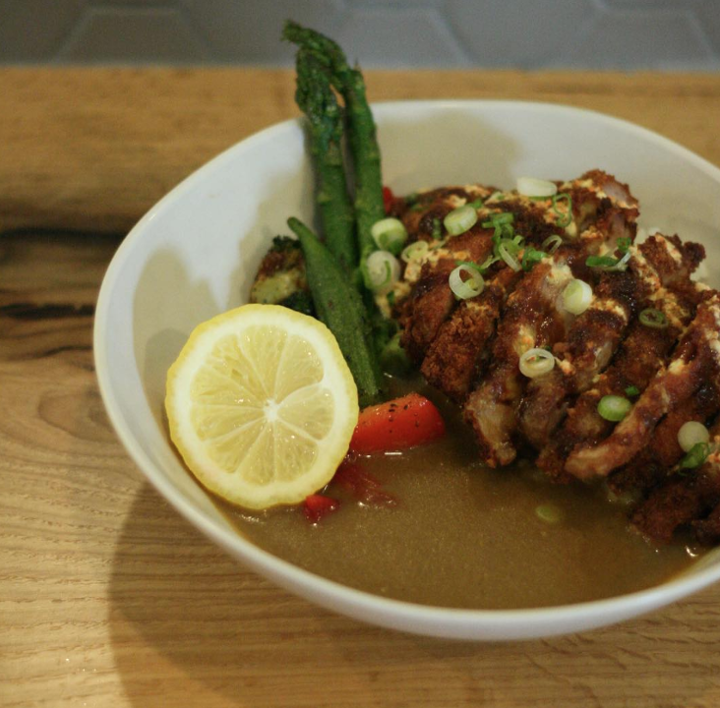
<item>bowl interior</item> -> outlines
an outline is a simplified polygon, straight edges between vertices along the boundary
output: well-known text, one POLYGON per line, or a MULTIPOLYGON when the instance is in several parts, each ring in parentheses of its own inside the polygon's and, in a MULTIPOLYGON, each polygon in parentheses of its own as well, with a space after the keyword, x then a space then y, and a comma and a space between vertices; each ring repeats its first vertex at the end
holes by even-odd
MULTIPOLYGON (((570 609, 563 626, 551 625, 552 610, 505 613, 508 623, 522 616, 525 629, 508 630, 501 613, 465 612, 461 623, 457 611, 433 610, 375 598, 333 585, 266 554, 239 537, 181 465, 168 440, 162 413, 166 372, 195 325, 220 312, 245 302, 254 272, 274 235, 288 233, 285 220, 292 215, 313 223, 313 176, 300 123, 292 120, 273 127, 231 148, 187 179, 159 203, 138 224, 120 248, 106 275, 97 308, 95 342, 98 377, 109 415, 124 445, 153 484, 193 523, 252 566, 289 588, 352 615, 409 630, 454 636, 507 638, 570 631, 613 621, 674 599, 720 577, 720 552, 714 552, 679 579, 656 590, 582 609, 570 609)), ((473 101, 469 102, 410 102, 375 105, 386 183, 399 195, 425 187, 478 182, 511 189, 520 175, 557 179, 573 178, 592 168, 603 169, 629 185, 641 204, 641 224, 705 244, 709 265, 702 276, 711 285, 720 286, 720 170, 671 142, 638 127, 588 111, 543 104, 473 101)))

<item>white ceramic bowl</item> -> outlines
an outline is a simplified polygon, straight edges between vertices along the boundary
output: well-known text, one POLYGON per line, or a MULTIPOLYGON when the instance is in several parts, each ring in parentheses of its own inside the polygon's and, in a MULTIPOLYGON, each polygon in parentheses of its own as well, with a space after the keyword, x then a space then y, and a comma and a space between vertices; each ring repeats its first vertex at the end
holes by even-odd
MULTIPOLYGON (((601 601, 536 610, 486 611, 437 608, 390 600, 345 587, 309 573, 254 546, 235 531, 186 472, 171 447, 162 420, 165 374, 195 324, 244 301, 257 266, 273 235, 288 232, 284 222, 291 214, 312 222, 313 177, 300 122, 290 121, 272 127, 230 148, 183 182, 161 201, 139 222, 121 245, 105 276, 97 307, 94 346, 100 389, 111 420, 129 454, 154 486, 191 523, 248 566, 291 591, 328 608, 368 622, 415 633, 478 640, 531 638, 588 629, 616 622, 665 605, 720 579, 720 549, 711 553, 679 578, 645 591, 601 601)), ((481 182, 511 189, 519 175, 570 179, 592 168, 601 168, 630 184, 642 207, 641 223, 703 242, 709 251, 707 282, 720 286, 720 170, 689 151, 645 129, 593 112, 547 104, 485 101, 418 101, 374 105, 382 151, 384 180, 400 195, 424 187, 481 182)))

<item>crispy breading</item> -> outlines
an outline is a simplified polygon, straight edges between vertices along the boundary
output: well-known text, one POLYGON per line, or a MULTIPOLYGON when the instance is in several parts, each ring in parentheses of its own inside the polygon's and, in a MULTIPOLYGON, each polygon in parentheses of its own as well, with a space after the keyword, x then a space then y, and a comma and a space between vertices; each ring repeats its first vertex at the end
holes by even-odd
POLYGON ((572 450, 565 465, 566 471, 581 479, 605 475, 627 463, 649 443, 654 429, 662 417, 679 406, 699 389, 703 382, 717 371, 720 333, 718 326, 720 319, 720 297, 716 294, 698 306, 697 314, 678 346, 669 365, 661 368, 630 412, 616 427, 610 436, 596 446, 572 450))
POLYGON ((685 454, 679 444, 678 435, 680 429, 687 421, 709 422, 714 418, 720 408, 720 395, 713 381, 702 386, 695 394, 665 416, 656 427, 649 444, 625 466, 612 473, 608 479, 608 487, 618 495, 630 492, 636 495, 645 493, 664 479, 685 454))
POLYGON ((676 235, 654 235, 634 245, 639 205, 628 186, 600 170, 591 170, 575 180, 557 183, 558 197, 534 198, 479 185, 433 189, 393 203, 393 214, 403 219, 412 241, 425 239, 430 247, 418 261, 409 263, 396 290, 403 344, 428 381, 463 406, 464 419, 475 430, 480 459, 491 467, 507 465, 531 445, 538 451, 537 464, 553 481, 604 479, 614 493, 640 500, 631 519, 642 534, 661 542, 671 537, 677 527, 690 525, 700 540, 720 542, 720 459, 712 458, 699 470, 676 472, 684 454, 677 441, 679 428, 689 419, 711 424, 720 412, 720 293, 690 280, 706 253, 701 245, 683 241, 676 235), (485 291, 480 295, 458 303, 446 281, 457 263, 470 260, 479 266, 506 235, 483 225, 499 213, 514 225, 509 234, 522 236, 516 261, 485 263, 485 291), (451 210, 470 202, 478 209, 478 223, 466 236, 448 238, 440 223, 451 210), (519 370, 520 356, 532 347, 551 348, 557 366, 542 376, 528 379, 519 370), (586 281, 594 292, 589 309, 577 316, 564 311, 562 292, 573 277, 586 281), (606 395, 628 397, 631 412, 617 424, 602 418, 597 407, 606 395), (605 271, 587 257, 601 256, 619 260, 628 250, 627 270, 605 271), (518 271, 525 249, 546 249, 560 247, 518 271))
POLYGON ((715 510, 720 502, 720 464, 715 454, 697 470, 679 470, 651 492, 649 496, 634 511, 631 516, 631 523, 638 531, 648 538, 665 544, 671 540, 674 532, 681 526, 693 523, 699 531, 698 537, 702 540, 712 540, 717 523, 715 510), (702 520, 712 512, 713 516, 703 528, 702 520))
MULTIPOLYGON (((634 250, 634 257, 630 262, 630 269, 644 285, 639 292, 640 299, 635 309, 639 310, 651 306, 664 314, 668 324, 663 328, 646 327, 637 319, 633 320, 627 330, 627 335, 610 365, 594 382, 592 387, 580 396, 571 407, 561 428, 541 451, 537 461, 540 468, 557 481, 569 481, 572 477, 565 469, 566 460, 571 450, 596 445, 610 434, 614 425, 601 417, 597 410, 600 399, 607 395, 625 396, 629 386, 643 392, 650 381, 665 362, 678 338, 694 316, 696 307, 703 296, 701 291, 688 280, 677 280, 674 270, 663 269, 664 260, 663 253, 668 243, 663 236, 653 236, 634 250), (666 289, 665 284, 671 281, 673 285, 666 289)), ((688 271, 687 262, 675 262, 675 269, 688 271)))
POLYGON ((595 377, 605 369, 615 352, 634 311, 637 294, 640 285, 631 271, 603 275, 596 289, 594 299, 589 308, 574 320, 563 342, 555 345, 554 352, 562 362, 546 375, 531 380, 528 384, 521 410, 520 427, 527 440, 539 450, 549 443, 553 433, 564 417, 571 395, 582 393, 590 387, 595 377))
POLYGON ((487 345, 495 333, 500 312, 508 293, 521 276, 509 268, 502 268, 493 279, 487 281, 485 289, 480 296, 463 301, 453 313, 451 317, 442 324, 435 339, 431 343, 421 367, 421 372, 428 382, 441 390, 452 399, 460 402, 464 401, 473 383, 488 358, 487 345))
POLYGON ((403 305, 403 317, 406 323, 402 336, 402 344, 411 358, 417 361, 421 361, 428 347, 435 338, 441 326, 451 313, 456 304, 456 300, 449 286, 449 275, 456 268, 458 261, 470 261, 482 264, 492 250, 492 231, 477 225, 464 234, 448 239, 441 250, 442 255, 435 261, 424 264, 411 296, 403 305))

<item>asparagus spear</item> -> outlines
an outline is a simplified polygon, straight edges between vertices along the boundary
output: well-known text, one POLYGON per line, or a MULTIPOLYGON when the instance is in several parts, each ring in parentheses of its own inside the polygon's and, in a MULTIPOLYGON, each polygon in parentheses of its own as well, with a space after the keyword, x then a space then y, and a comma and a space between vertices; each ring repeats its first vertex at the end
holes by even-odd
POLYGON ((314 55, 301 48, 296 57, 297 86, 296 91, 296 102, 308 119, 311 151, 314 158, 318 183, 316 198, 320 213, 326 245, 341 265, 349 272, 356 267, 358 259, 354 231, 354 213, 347 190, 341 145, 343 130, 341 111, 325 70, 314 55))
POLYGON ((371 110, 367 102, 363 77, 359 69, 350 67, 342 50, 334 41, 317 32, 289 21, 284 26, 283 37, 312 54, 326 70, 333 85, 344 99, 348 121, 348 139, 354 164, 355 176, 355 210, 357 222, 357 235, 361 260, 376 249, 371 233, 372 225, 385 216, 383 203, 380 152, 376 136, 376 129, 371 110))
POLYGON ((288 220, 288 226, 298 236, 305 258, 307 278, 316 310, 320 318, 332 331, 347 362, 357 386, 361 406, 366 406, 380 401, 382 376, 371 339, 367 315, 359 294, 348 278, 346 273, 323 243, 300 221, 293 217, 288 220))

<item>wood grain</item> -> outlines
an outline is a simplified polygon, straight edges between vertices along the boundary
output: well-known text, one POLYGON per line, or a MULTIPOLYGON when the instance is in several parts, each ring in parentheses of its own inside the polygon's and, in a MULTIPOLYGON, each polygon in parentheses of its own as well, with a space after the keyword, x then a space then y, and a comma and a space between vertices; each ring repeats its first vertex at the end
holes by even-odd
MULTIPOLYGON (((263 128, 296 115, 293 74, 289 71, 221 69, 199 71, 171 69, 42 69, 20 68, 0 70, 0 136, 3 151, 0 160, 0 231, 25 226, 126 232, 158 199, 200 165, 234 143, 263 128)), ((368 92, 372 101, 418 98, 489 98, 543 101, 594 109, 639 123, 691 148, 716 164, 720 164, 720 131, 711 129, 720 116, 720 79, 716 76, 560 72, 546 73, 454 71, 368 72, 368 92)))
MULTIPOLYGON (((509 644, 473 644, 420 638, 367 626, 315 607, 284 592, 235 563, 197 533, 149 487, 117 441, 104 412, 95 381, 91 347, 94 302, 102 275, 121 238, 109 232, 126 230, 156 198, 211 155, 250 132, 294 114, 291 77, 287 72, 230 70, 205 71, 55 70, 18 69, 0 73, 0 225, 25 230, 0 236, 0 474, 0 704, 6 708, 64 707, 153 708, 161 706, 363 708, 496 706, 502 708, 639 708, 712 707, 720 705, 720 587, 716 586, 660 612, 615 627, 552 640, 509 644), (89 230, 79 235, 59 228, 89 230)), ((494 96, 560 101, 602 110, 649 125, 720 164, 720 78, 564 74, 370 73, 371 96, 377 100, 423 96, 494 96)))

